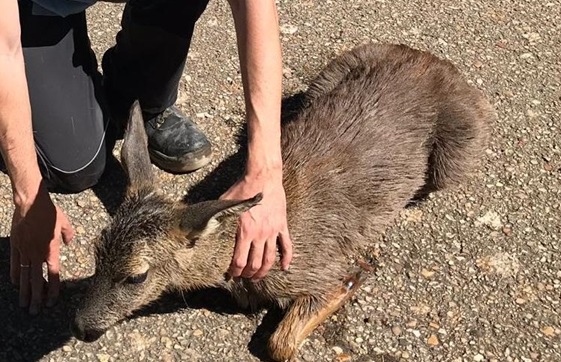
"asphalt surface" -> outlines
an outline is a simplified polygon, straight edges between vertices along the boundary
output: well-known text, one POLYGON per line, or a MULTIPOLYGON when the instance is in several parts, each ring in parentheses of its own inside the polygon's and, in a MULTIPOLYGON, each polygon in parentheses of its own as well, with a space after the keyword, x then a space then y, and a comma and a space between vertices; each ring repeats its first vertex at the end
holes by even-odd
MULTIPOLYGON (((341 2, 326 0, 278 0, 281 21, 286 95, 304 89, 310 78, 335 54, 366 41, 402 43, 430 51, 455 63, 469 80, 487 93, 499 115, 479 174, 457 189, 440 192, 419 206, 404 211, 379 245, 379 269, 350 303, 309 337, 299 353, 300 361, 561 361, 561 246, 561 138, 559 114, 561 109, 561 3, 557 1, 413 1, 357 0, 341 2)), ((67 213, 78 235, 72 245, 62 248, 64 289, 59 305, 32 319, 17 307, 17 293, 8 281, 8 237, 12 208, 9 178, 0 173, 0 281, 0 361, 6 361, 240 361, 263 361, 263 337, 275 322, 275 314, 246 315, 231 305, 227 295, 214 290, 185 296, 172 295, 112 329, 96 343, 86 344, 73 339, 68 332, 68 317, 93 269, 91 243, 114 209, 123 190, 123 174, 114 163, 99 186, 78 195, 53 195, 67 213)), ((158 172, 165 192, 180 199, 193 185, 200 196, 214 195, 234 180, 214 171, 220 163, 236 153, 235 135, 243 123, 243 100, 232 21, 226 1, 212 1, 199 23, 182 81, 179 107, 194 116, 214 144, 214 163, 193 174, 178 176, 158 172)), ((118 32, 122 5, 98 4, 88 11, 91 39, 99 60, 118 32)), ((242 166, 235 158, 228 163, 236 170, 242 166)))

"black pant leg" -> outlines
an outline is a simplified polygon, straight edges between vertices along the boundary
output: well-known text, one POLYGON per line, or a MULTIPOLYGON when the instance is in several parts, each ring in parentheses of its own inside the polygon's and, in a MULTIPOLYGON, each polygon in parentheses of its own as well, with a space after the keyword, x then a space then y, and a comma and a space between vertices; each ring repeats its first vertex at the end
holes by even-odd
POLYGON ((176 102, 179 82, 183 71, 195 24, 206 8, 209 0, 129 0, 125 7, 122 19, 122 30, 117 34, 116 44, 105 53, 102 64, 108 98, 117 117, 125 119, 130 106, 135 99, 139 99, 145 115, 154 115, 160 113, 176 102))
POLYGON ((100 178, 105 168, 107 149, 106 129, 107 123, 102 106, 103 102, 101 83, 101 76, 97 70, 97 63, 88 38, 86 18, 84 12, 66 17, 34 15, 33 11, 34 5, 29 0, 19 1, 20 11, 21 35, 27 80, 31 104, 33 129, 37 153, 42 174, 50 188, 73 192, 79 192, 94 185, 100 178))

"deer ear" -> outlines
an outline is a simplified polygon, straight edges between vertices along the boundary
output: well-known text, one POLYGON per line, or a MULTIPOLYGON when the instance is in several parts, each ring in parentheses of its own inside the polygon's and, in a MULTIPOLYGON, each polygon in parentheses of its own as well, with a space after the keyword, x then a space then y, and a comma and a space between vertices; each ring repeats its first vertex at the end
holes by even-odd
POLYGON ((146 187, 149 188, 153 187, 154 178, 149 153, 147 148, 148 144, 146 132, 144 126, 144 121, 138 99, 131 107, 128 121, 121 150, 121 162, 128 178, 129 188, 138 189, 146 187))
POLYGON ((262 199, 262 194, 260 193, 251 198, 243 200, 219 200, 207 201, 194 204, 187 207, 182 215, 180 226, 181 230, 186 233, 189 239, 199 238, 212 233, 218 229, 226 218, 230 216, 238 216, 259 203, 262 199))

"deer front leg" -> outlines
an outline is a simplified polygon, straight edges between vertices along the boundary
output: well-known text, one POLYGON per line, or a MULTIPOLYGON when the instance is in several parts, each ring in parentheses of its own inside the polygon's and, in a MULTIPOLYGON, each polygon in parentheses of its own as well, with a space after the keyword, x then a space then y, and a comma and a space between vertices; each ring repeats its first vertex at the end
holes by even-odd
POLYGON ((296 299, 290 307, 274 333, 271 337, 268 343, 269 355, 276 361, 291 361, 295 358, 299 348, 303 342, 317 326, 334 313, 355 293, 362 281, 361 273, 357 272, 344 280, 341 286, 332 292, 326 302, 322 302, 310 296, 304 296, 296 299))

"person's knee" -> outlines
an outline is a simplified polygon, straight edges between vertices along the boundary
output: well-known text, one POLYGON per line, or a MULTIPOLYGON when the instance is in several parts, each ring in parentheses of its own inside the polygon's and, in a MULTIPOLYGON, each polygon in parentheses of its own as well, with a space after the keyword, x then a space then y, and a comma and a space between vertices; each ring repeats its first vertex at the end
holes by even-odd
POLYGON ((71 173, 54 170, 50 170, 44 175, 51 189, 70 193, 79 193, 96 185, 101 178, 105 170, 106 164, 106 159, 105 152, 100 152, 88 165, 76 171, 71 173))

